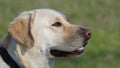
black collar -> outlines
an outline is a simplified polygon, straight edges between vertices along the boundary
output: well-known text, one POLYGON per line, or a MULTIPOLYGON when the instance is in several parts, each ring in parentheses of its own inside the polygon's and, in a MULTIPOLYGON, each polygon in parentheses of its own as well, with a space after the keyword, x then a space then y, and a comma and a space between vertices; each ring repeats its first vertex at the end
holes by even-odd
POLYGON ((0 54, 2 58, 5 62, 7 64, 11 67, 9 68, 21 68, 19 66, 12 58, 8 53, 6 49, 2 47, 0 47, 0 54))

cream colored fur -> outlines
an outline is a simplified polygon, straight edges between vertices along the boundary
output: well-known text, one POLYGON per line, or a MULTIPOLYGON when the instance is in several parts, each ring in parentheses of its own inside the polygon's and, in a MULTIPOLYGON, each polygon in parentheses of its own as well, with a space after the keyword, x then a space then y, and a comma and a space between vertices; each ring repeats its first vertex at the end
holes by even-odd
MULTIPOLYGON (((73 51, 81 46, 83 41, 83 38, 79 36, 76 33, 79 28, 78 27, 80 26, 73 25, 68 22, 65 17, 65 16, 58 12, 50 9, 36 9, 38 10, 27 11, 22 13, 11 22, 8 29, 8 35, 2 44, 3 47, 5 47, 10 55, 16 62, 21 68, 53 68, 54 66, 55 57, 54 56, 50 54, 50 49, 55 46, 61 46, 55 49, 59 49, 69 51, 73 51), (55 27, 51 25, 55 23, 56 22, 60 22, 62 23, 62 27, 55 27), (73 37, 78 38, 76 39, 70 39, 73 37)), ((9 68, 2 60, 1 58, 0 61, 0 68, 9 68)))

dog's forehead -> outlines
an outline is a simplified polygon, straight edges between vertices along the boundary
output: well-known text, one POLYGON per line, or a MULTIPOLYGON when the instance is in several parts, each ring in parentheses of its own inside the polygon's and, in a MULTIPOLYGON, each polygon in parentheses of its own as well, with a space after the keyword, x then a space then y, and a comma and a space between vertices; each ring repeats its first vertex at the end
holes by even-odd
POLYGON ((38 17, 43 17, 56 18, 57 17, 58 18, 62 18, 66 19, 66 17, 61 13, 55 10, 49 9, 38 9, 36 10, 37 14, 38 17))

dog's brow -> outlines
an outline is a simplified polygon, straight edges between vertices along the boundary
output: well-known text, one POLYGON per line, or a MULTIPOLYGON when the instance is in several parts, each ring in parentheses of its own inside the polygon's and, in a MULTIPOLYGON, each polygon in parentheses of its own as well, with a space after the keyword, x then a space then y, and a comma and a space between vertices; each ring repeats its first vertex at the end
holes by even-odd
POLYGON ((63 16, 64 19, 69 22, 69 20, 70 22, 69 17, 63 16))
POLYGON ((55 17, 56 21, 61 21, 61 19, 57 17, 56 18, 55 17))
MULTIPOLYGON (((56 18, 55 17, 56 21, 61 21, 61 19, 57 17, 56 18)), ((63 16, 63 19, 69 21, 67 17, 63 16)))

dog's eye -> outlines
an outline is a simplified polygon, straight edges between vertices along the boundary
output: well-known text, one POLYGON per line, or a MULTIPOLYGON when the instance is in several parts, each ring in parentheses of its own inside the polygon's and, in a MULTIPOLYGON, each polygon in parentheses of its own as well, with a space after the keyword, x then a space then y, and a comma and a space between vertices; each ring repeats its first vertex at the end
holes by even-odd
POLYGON ((51 25, 54 26, 58 27, 62 26, 62 23, 61 22, 57 22, 51 25))

